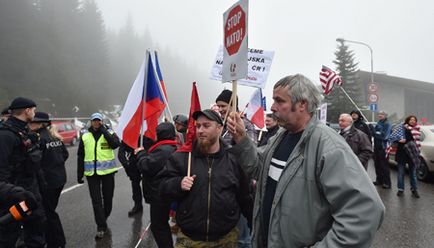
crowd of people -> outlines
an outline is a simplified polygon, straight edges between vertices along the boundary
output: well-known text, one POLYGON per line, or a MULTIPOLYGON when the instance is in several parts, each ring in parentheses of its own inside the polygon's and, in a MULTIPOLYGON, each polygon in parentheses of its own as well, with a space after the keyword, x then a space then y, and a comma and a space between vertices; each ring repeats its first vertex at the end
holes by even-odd
MULTIPOLYGON (((257 132, 252 124, 236 106, 231 106, 235 98, 230 90, 223 90, 214 101, 218 110, 208 109, 194 112, 192 116, 195 122, 196 135, 191 152, 177 150, 186 140, 188 117, 181 114, 175 116, 172 122, 161 122, 156 129, 156 141, 144 136, 139 138, 138 148, 134 149, 120 140, 114 131, 104 124, 102 113, 93 113, 90 118, 91 126, 81 134, 77 155, 77 182, 81 185, 86 177, 96 225, 95 240, 103 239, 109 230, 107 220, 111 214, 117 168, 115 150, 119 147, 118 158, 131 182, 133 206, 128 212, 129 217, 143 212, 143 200, 150 205, 151 230, 158 247, 344 247, 369 247, 383 220, 385 209, 374 185, 391 188, 390 172, 385 156, 396 146, 396 159, 398 163, 398 197, 404 195, 404 167, 409 163, 411 191, 414 197, 419 198, 415 171, 419 161, 420 134, 416 116, 408 116, 404 122, 393 129, 384 111, 378 113, 379 121, 374 127, 367 126, 359 110, 340 114, 338 132, 320 122, 316 113, 322 97, 316 86, 301 74, 281 78, 274 86, 272 112, 265 117, 266 132, 257 132), (376 179, 373 183, 366 172, 368 163, 372 157, 375 165, 376 179), (172 240, 171 222, 176 222, 176 240, 172 240), (171 212, 177 214, 169 221, 171 212)), ((66 241, 60 218, 56 211, 61 192, 66 182, 65 162, 69 154, 47 113, 35 112, 36 102, 18 96, 2 114, 5 118, 0 125, 0 216, 7 214, 11 205, 24 201, 32 211, 21 209, 26 215, 23 220, 0 224, 0 247, 14 247, 19 239, 28 247, 65 247, 66 241)))

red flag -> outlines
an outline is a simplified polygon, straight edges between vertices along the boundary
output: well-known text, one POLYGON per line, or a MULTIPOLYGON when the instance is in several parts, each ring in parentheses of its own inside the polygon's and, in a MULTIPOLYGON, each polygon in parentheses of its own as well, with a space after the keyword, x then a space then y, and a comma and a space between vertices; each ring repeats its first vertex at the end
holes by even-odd
POLYGON ((193 82, 192 92, 191 97, 191 102, 189 115, 188 128, 186 136, 186 140, 183 146, 178 149, 177 152, 191 152, 192 148, 193 142, 196 136, 196 130, 195 121, 192 116, 194 112, 202 110, 201 109, 200 103, 199 99, 196 86, 196 82, 193 82))
POLYGON ((121 116, 118 124, 117 133, 124 143, 133 148, 137 148, 139 138, 142 124, 143 124, 145 132, 145 136, 155 140, 156 138, 156 128, 158 124, 158 118, 164 110, 165 106, 155 73, 152 61, 151 56, 147 53, 148 61, 144 61, 136 79, 129 93, 121 116), (145 66, 147 69, 147 78, 145 74, 145 66), (147 92, 143 92, 145 88, 147 92), (143 115, 144 121, 141 119, 143 115))
POLYGON ((323 65, 320 73, 320 79, 322 86, 325 95, 328 95, 332 90, 335 84, 342 86, 343 82, 341 78, 338 74, 327 67, 323 65))

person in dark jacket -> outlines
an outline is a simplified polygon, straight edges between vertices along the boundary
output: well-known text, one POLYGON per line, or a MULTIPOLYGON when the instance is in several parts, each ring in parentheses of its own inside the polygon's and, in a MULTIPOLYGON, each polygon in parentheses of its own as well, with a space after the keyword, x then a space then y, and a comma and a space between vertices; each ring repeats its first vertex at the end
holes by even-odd
POLYGON ((373 154, 371 142, 369 140, 367 135, 360 130, 354 127, 352 116, 345 113, 340 115, 339 120, 339 125, 341 129, 339 133, 343 136, 355 154, 359 159, 365 170, 367 170, 368 162, 372 155, 373 154))
POLYGON ((353 120, 353 126, 358 129, 365 133, 368 137, 368 138, 371 143, 372 136, 371 135, 371 131, 370 127, 366 123, 360 111, 356 110, 352 110, 350 114, 353 120))
POLYGON ((192 116, 196 121, 196 137, 191 154, 191 168, 188 164, 189 152, 176 152, 169 160, 162 174, 163 180, 160 186, 160 192, 161 196, 171 200, 178 200, 178 206, 176 221, 180 228, 175 247, 237 247, 238 232, 236 226, 240 217, 240 212, 251 206, 252 202, 248 187, 248 180, 242 169, 236 162, 236 158, 227 148, 220 137, 223 129, 223 122, 219 114, 207 108, 207 110, 197 111, 192 116))
MULTIPOLYGON (((118 152, 118 158, 131 182, 132 192, 132 198, 134 202, 134 205, 132 209, 128 211, 128 216, 132 216, 139 213, 142 213, 143 209, 142 200, 142 190, 144 191, 141 172, 138 169, 136 165, 137 159, 134 153, 134 149, 122 141, 118 152), (142 181, 142 186, 140 185, 142 181)), ((146 136, 143 136, 143 146, 146 151, 153 145, 154 141, 146 136)), ((140 144, 140 138, 139 141, 140 144)))
POLYGON ((274 113, 267 113, 265 119, 265 127, 266 125, 267 132, 264 133, 261 138, 258 142, 258 147, 263 146, 267 144, 269 139, 276 134, 279 129, 279 124, 278 126, 277 118, 274 113))
POLYGON ((69 156, 69 154, 63 142, 62 143, 63 138, 58 133, 56 127, 51 126, 51 122, 47 113, 43 112, 36 112, 35 117, 29 124, 30 130, 39 134, 40 138, 40 148, 42 151, 42 158, 41 162, 42 174, 39 181, 39 184, 47 220, 46 231, 46 236, 47 248, 52 248, 64 247, 66 243, 66 240, 61 221, 56 210, 59 201, 60 195, 66 182, 66 175, 65 162, 69 156))
MULTIPOLYGON (((38 208, 32 212, 32 216, 21 223, 14 222, 0 227, 0 247, 14 247, 20 233, 20 226, 22 223, 23 229, 24 244, 28 247, 45 247, 45 215, 37 179, 37 174, 40 168, 40 161, 42 154, 37 147, 37 137, 29 135, 27 125, 34 117, 35 113, 36 105, 32 100, 21 97, 16 97, 9 107, 12 116, 0 126, 0 181, 19 186, 34 194, 38 208)), ((0 208, 0 215, 7 213, 8 209, 0 208)))
POLYGON ((186 134, 188 126, 188 117, 182 114, 178 114, 173 117, 173 121, 175 126, 176 131, 180 134, 180 136, 176 138, 183 139, 178 141, 179 144, 184 144, 186 140, 186 134))
POLYGON ((383 188, 387 189, 391 189, 391 183, 389 166, 386 160, 386 154, 385 150, 387 146, 387 141, 389 136, 391 132, 392 127, 387 118, 387 113, 384 111, 380 111, 378 114, 378 118, 379 120, 376 125, 373 132, 374 140, 374 161, 376 176, 376 181, 373 181, 374 185, 382 185, 383 188))
POLYGON ((143 175, 143 184, 145 201, 150 204, 151 231, 159 248, 168 248, 173 247, 173 242, 170 227, 168 222, 169 218, 170 201, 160 198, 158 191, 161 180, 157 176, 163 169, 168 159, 176 149, 177 142, 175 140, 175 128, 173 124, 167 122, 158 124, 156 129, 157 139, 157 143, 155 144, 146 152, 143 147, 137 148, 137 166, 139 170, 143 175))
POLYGON ((118 169, 116 164, 114 150, 119 147, 120 143, 119 139, 116 134, 103 123, 103 117, 101 113, 95 113, 91 115, 91 127, 81 136, 77 154, 77 182, 80 184, 84 183, 83 176, 86 176, 94 212, 94 216, 97 226, 97 231, 95 239, 102 239, 107 231, 107 218, 110 216, 112 209, 115 180, 114 176, 118 169))

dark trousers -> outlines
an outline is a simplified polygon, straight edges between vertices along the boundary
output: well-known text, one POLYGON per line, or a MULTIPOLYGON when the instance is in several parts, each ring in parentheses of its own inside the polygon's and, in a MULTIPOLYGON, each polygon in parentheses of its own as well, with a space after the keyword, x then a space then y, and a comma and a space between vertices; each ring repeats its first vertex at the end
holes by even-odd
POLYGON ((385 150, 381 148, 375 147, 374 152, 374 161, 376 176, 376 181, 380 184, 391 186, 390 172, 388 163, 386 160, 385 154, 385 150))
POLYGON ((173 248, 173 242, 170 227, 168 223, 169 217, 170 206, 170 202, 153 201, 150 205, 151 229, 152 233, 157 244, 159 248, 173 248))
POLYGON ((125 171, 131 182, 132 190, 132 198, 136 206, 142 206, 142 189, 140 184, 142 179, 141 173, 140 173, 135 164, 125 167, 125 171))
MULTIPOLYGON (((25 221, 21 222, 16 222, 16 221, 6 225, 0 225, 0 248, 14 248, 19 236, 21 233, 20 229, 20 225, 24 226, 23 227, 23 237, 26 247, 31 248, 41 248, 45 247, 45 214, 43 208, 42 203, 38 201, 38 208, 32 212, 31 216, 28 217, 25 221)), ((0 217, 8 212, 2 210, 0 213, 0 217)))
POLYGON ((63 189, 63 185, 60 187, 52 189, 50 188, 42 190, 42 195, 44 208, 47 220, 46 225, 46 234, 47 248, 52 248, 50 247, 56 248, 65 246, 66 242, 65 236, 61 222, 58 213, 55 211, 58 205, 59 198, 62 190, 63 189))
POLYGON ((106 220, 109 216, 112 210, 112 204, 115 182, 114 177, 114 173, 102 176, 96 175, 87 177, 88 185, 93 207, 94 213, 94 217, 97 225, 98 231, 105 231, 107 228, 107 224, 106 220))

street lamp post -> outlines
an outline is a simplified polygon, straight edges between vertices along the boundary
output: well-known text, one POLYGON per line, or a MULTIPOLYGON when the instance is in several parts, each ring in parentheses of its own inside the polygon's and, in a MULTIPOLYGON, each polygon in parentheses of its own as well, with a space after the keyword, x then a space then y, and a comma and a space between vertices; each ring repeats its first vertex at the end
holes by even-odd
MULTIPOLYGON (((337 38, 336 41, 344 43, 343 42, 353 43, 363 45, 369 48, 371 57, 371 83, 374 83, 374 79, 373 64, 373 51, 371 47, 367 44, 359 41, 348 40, 341 38, 337 38)), ((374 111, 372 111, 372 120, 374 123, 375 116, 374 111)))

